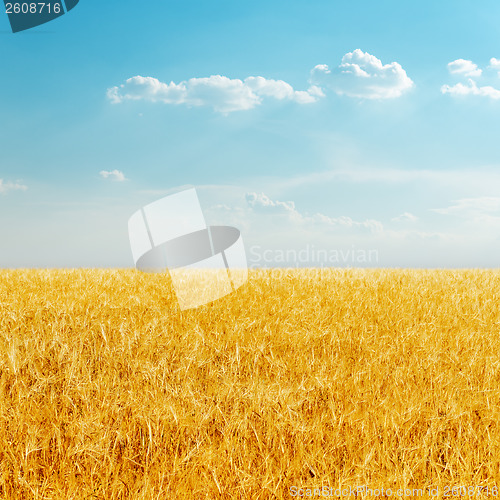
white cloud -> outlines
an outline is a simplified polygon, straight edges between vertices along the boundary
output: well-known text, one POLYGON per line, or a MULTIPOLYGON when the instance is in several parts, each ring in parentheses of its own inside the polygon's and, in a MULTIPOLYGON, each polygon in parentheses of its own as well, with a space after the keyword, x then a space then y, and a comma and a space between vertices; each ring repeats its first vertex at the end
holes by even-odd
POLYGON ((319 225, 325 228, 330 228, 359 229, 365 232, 378 233, 383 231, 383 226, 381 222, 369 219, 362 222, 355 221, 351 218, 346 216, 342 216, 335 218, 319 213, 311 215, 304 215, 298 212, 293 201, 276 201, 271 199, 263 193, 254 193, 246 193, 246 200, 249 207, 253 210, 259 213, 265 213, 275 215, 285 215, 291 221, 297 224, 307 227, 315 226, 319 225))
POLYGON ((5 194, 11 191, 25 191, 27 190, 27 186, 22 184, 19 182, 15 182, 5 181, 2 179, 0 179, 0 194, 5 194))
POLYGON ((476 64, 469 60, 458 59, 449 63, 448 64, 449 73, 454 74, 463 75, 471 77, 478 77, 482 75, 482 70, 478 68, 476 64))
POLYGON ((393 223, 394 222, 410 222, 410 223, 418 221, 418 217, 408 212, 404 212, 404 213, 396 217, 392 218, 393 223))
POLYGON ((489 68, 497 71, 498 73, 499 78, 500 76, 500 59, 497 59, 493 57, 493 58, 490 59, 490 63, 489 68))
POLYGON ((249 206, 253 209, 260 212, 271 212, 277 214, 298 214, 295 208, 295 205, 293 201, 275 201, 271 200, 268 196, 263 193, 246 193, 246 200, 249 206))
POLYGON ((313 86, 307 91, 297 91, 289 84, 281 80, 266 79, 262 77, 249 77, 244 80, 234 79, 219 75, 214 75, 204 78, 194 78, 178 83, 164 83, 155 78, 149 77, 136 76, 129 79, 122 85, 108 89, 107 94, 112 103, 120 103, 127 100, 143 100, 151 102, 161 102, 167 104, 184 104, 190 106, 210 106, 217 112, 226 113, 251 109, 261 104, 264 98, 268 97, 280 100, 289 100, 302 104, 314 102, 323 95, 320 88, 313 86))
POLYGON ((432 209, 433 212, 446 215, 455 215, 468 216, 489 213, 497 213, 500 215, 500 197, 479 197, 477 198, 467 198, 456 200, 454 205, 445 208, 437 209, 432 209))
POLYGON ((328 87, 334 90, 337 94, 352 97, 368 99, 385 99, 398 97, 415 85, 398 62, 394 62, 384 65, 377 57, 357 49, 344 55, 341 64, 336 68, 332 70, 325 64, 316 65, 311 72, 311 82, 316 85, 328 87))
MULTIPOLYGON (((467 83, 459 83, 452 85, 441 85, 441 93, 448 94, 455 96, 466 96, 471 95, 485 97, 495 100, 500 99, 500 90, 496 86, 488 85, 479 86, 475 78, 482 76, 483 72, 476 64, 469 60, 458 59, 447 64, 451 74, 468 77, 467 83)), ((491 57, 490 64, 487 69, 498 71, 496 76, 500 76, 500 60, 491 57)))
POLYGON ((500 90, 495 88, 491 86, 486 86, 478 87, 476 82, 469 78, 469 84, 465 85, 461 83, 452 86, 446 85, 441 86, 441 92, 444 94, 450 94, 455 96, 459 96, 474 95, 479 96, 488 97, 495 100, 500 99, 500 90))
POLYGON ((109 178, 119 182, 122 182, 126 180, 124 173, 116 169, 112 171, 100 171, 100 176, 105 179, 109 178))
POLYGON ((315 102, 318 97, 322 97, 324 95, 320 88, 315 86, 311 86, 308 91, 295 91, 291 85, 281 80, 269 80, 259 76, 257 77, 249 77, 245 79, 244 84, 256 94, 263 97, 272 97, 281 100, 286 99, 295 101, 302 104, 315 102))

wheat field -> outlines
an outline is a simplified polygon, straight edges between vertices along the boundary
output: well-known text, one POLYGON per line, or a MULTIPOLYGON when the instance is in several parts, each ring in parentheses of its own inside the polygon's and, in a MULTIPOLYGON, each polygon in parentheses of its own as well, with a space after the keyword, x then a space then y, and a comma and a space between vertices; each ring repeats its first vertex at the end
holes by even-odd
POLYGON ((321 487, 424 488, 450 486, 500 486, 500 272, 483 270, 456 271, 313 269, 305 270, 253 270, 246 285, 233 294, 194 310, 180 311, 168 276, 127 270, 0 270, 0 499, 143 499, 292 498, 321 487))

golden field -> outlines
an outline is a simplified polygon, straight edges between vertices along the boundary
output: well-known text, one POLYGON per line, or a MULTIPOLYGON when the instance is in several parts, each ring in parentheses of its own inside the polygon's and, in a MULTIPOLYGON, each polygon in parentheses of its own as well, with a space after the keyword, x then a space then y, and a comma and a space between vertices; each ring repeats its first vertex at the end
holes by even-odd
POLYGON ((500 271, 334 270, 251 270, 248 283, 235 293, 196 310, 180 311, 168 277, 129 270, 46 270, 0 271, 0 499, 142 499, 293 498, 291 487, 309 489, 322 487, 422 488, 439 487, 440 495, 450 486, 500 486, 500 271))

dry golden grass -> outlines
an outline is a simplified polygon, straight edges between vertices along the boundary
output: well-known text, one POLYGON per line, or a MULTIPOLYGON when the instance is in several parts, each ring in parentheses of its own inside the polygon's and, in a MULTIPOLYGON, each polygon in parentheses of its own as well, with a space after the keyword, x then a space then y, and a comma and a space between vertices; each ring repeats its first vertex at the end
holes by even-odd
POLYGON ((251 271, 248 283, 236 293, 198 309, 180 312, 167 277, 124 270, 29 271, 0 271, 0 498, 37 499, 291 498, 289 487, 366 486, 386 488, 500 484, 500 273, 495 271, 446 271, 332 270, 251 271))

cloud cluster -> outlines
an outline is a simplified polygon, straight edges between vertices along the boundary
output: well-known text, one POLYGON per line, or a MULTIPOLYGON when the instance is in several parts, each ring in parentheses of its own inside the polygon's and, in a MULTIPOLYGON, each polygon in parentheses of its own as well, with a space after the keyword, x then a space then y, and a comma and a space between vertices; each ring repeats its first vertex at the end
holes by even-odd
POLYGON ((126 180, 124 173, 116 169, 115 170, 109 171, 100 171, 100 176, 105 179, 110 179, 114 180, 118 182, 122 182, 126 180))
MULTIPOLYGON (((467 83, 459 82, 453 85, 442 85, 441 90, 442 94, 449 94, 455 96, 465 96, 469 95, 485 97, 495 100, 500 99, 500 89, 490 85, 478 85, 476 80, 483 76, 483 70, 479 68, 476 64, 469 60, 458 59, 447 64, 450 74, 461 77, 468 77, 467 83)), ((490 63, 487 69, 498 71, 496 77, 500 77, 500 60, 491 57, 490 63)))
POLYGON ((172 82, 166 83, 152 77, 136 76, 130 78, 120 85, 109 88, 107 94, 109 100, 116 104, 126 101, 140 100, 193 107, 207 106, 223 114, 252 109, 262 104, 266 98, 303 104, 313 103, 325 95, 323 89, 328 88, 332 89, 338 94, 356 98, 373 99, 385 99, 398 97, 414 85, 399 63, 394 62, 384 65, 377 57, 357 49, 344 55, 340 65, 332 71, 326 64, 317 65, 311 72, 310 87, 306 90, 296 90, 288 83, 282 80, 267 79, 261 76, 250 76, 242 80, 219 75, 213 75, 209 77, 193 78, 178 83, 172 82))
POLYGON ((25 191, 27 190, 27 186, 22 184, 19 182, 15 182, 5 181, 2 179, 0 179, 0 194, 5 194, 11 191, 25 191))
POLYGON ((330 88, 338 94, 356 98, 371 99, 387 99, 399 97, 415 85, 400 64, 396 62, 384 65, 380 59, 366 52, 357 49, 344 55, 341 63, 337 68, 331 69, 325 64, 316 65, 311 72, 311 82, 316 85, 330 88))
POLYGON ((490 64, 489 68, 490 68, 497 71, 498 73, 499 78, 500 76, 500 60, 495 58, 491 58, 490 60, 490 64))
POLYGON ((289 221, 307 227, 319 225, 326 229, 340 228, 349 229, 357 229, 363 232, 378 233, 383 232, 383 226, 381 222, 369 219, 361 222, 355 221, 351 218, 346 216, 342 216, 335 218, 319 213, 311 215, 306 215, 302 214, 297 210, 293 201, 283 201, 273 200, 263 193, 250 192, 246 194, 246 201, 249 208, 256 212, 261 214, 278 215, 286 216, 289 221))
POLYGON ((262 77, 249 77, 244 80, 234 79, 219 75, 214 75, 204 78, 194 78, 178 83, 164 83, 155 78, 138 76, 132 77, 118 87, 113 87, 108 90, 108 98, 114 103, 120 103, 127 100, 143 100, 153 102, 161 102, 167 104, 184 104, 191 107, 210 106, 217 112, 226 113, 251 109, 261 104, 264 98, 294 101, 301 104, 313 103, 323 95, 320 88, 313 86, 306 91, 297 91, 289 84, 281 80, 266 79, 262 77))
POLYGON ((491 86, 481 86, 479 87, 475 81, 469 78, 467 85, 462 83, 458 83, 452 86, 446 85, 441 86, 441 92, 444 94, 450 94, 456 96, 463 96, 472 95, 479 96, 488 97, 495 100, 500 99, 500 89, 497 89, 491 86))
MULTIPOLYGON (((267 99, 307 104, 316 102, 325 95, 325 90, 329 89, 340 95, 352 98, 381 100, 398 98, 414 87, 414 83, 400 64, 396 62, 385 64, 375 56, 359 49, 345 54, 338 66, 331 68, 326 64, 318 64, 311 71, 309 88, 305 90, 296 90, 288 83, 282 80, 268 79, 261 76, 250 76, 244 79, 232 79, 226 76, 214 75, 207 77, 194 78, 176 83, 165 83, 153 77, 133 76, 120 85, 109 88, 107 94, 109 100, 116 104, 126 101, 144 101, 195 107, 207 106, 220 113, 227 114, 232 112, 250 110, 260 105, 267 99)), ((500 60, 492 57, 485 71, 472 61, 467 59, 457 59, 448 63, 448 69, 451 76, 465 79, 451 85, 446 84, 441 86, 441 93, 456 96, 465 96, 470 95, 486 97, 495 100, 500 99, 500 89, 495 83, 500 77, 500 60), (478 84, 478 80, 488 75, 495 71, 496 80, 491 84, 478 84)))
POLYGON ((432 265, 445 265, 451 249, 455 249, 462 240, 459 235, 451 234, 438 228, 428 228, 417 217, 408 213, 403 214, 397 224, 389 220, 387 226, 378 220, 357 220, 347 216, 333 217, 320 213, 306 213, 299 210, 294 202, 285 197, 272 197, 259 191, 250 191, 238 186, 238 196, 234 198, 235 186, 231 186, 228 192, 232 201, 223 204, 217 203, 221 198, 219 187, 210 186, 211 198, 215 202, 206 213, 211 224, 230 224, 244 231, 246 244, 250 250, 249 257, 254 256, 249 262, 270 266, 310 266, 321 267, 325 265, 382 266, 401 266, 410 267, 432 265), (369 262, 349 261, 320 262, 310 255, 302 260, 292 257, 299 252, 305 253, 304 248, 326 251, 328 255, 358 249, 375 252, 378 260, 369 262), (262 255, 263 250, 275 258, 268 260, 258 258, 252 248, 262 255), (275 256, 274 250, 282 251, 291 256, 284 260, 275 256))

